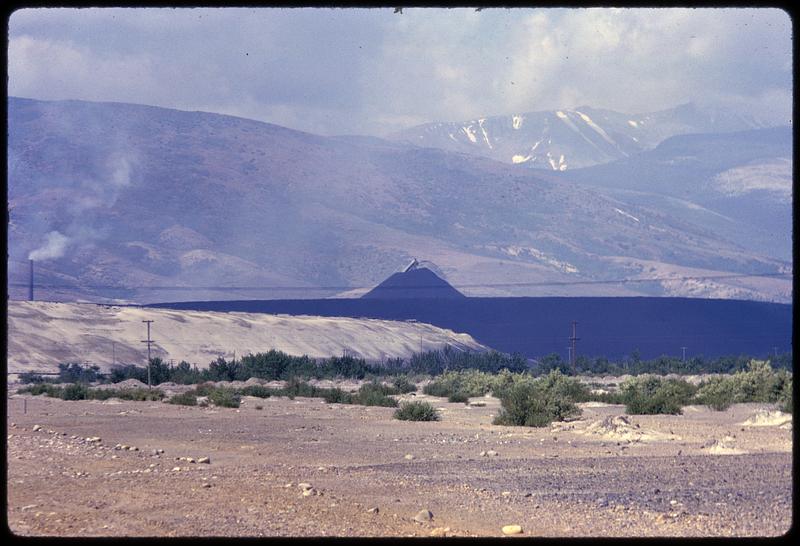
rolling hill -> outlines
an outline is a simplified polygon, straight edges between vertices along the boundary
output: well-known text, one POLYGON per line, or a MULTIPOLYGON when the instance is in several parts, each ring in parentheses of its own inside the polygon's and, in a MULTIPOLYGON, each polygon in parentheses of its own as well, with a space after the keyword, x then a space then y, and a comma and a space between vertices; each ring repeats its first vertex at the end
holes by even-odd
POLYGON ((414 256, 437 263, 449 283, 467 296, 550 295, 682 295, 782 301, 791 300, 790 262, 758 249, 749 249, 706 224, 675 217, 670 212, 635 204, 581 183, 481 157, 367 137, 323 137, 243 118, 130 104, 31 100, 11 97, 8 102, 9 295, 21 299, 27 296, 28 256, 35 255, 36 299, 135 302, 245 298, 319 298, 374 287, 414 256), (768 276, 736 277, 754 272, 768 276))

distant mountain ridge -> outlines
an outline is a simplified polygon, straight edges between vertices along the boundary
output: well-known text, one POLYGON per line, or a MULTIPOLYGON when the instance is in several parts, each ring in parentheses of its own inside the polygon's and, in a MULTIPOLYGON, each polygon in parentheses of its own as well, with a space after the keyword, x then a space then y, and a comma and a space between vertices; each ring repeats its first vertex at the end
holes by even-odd
POLYGON ((532 168, 561 171, 606 163, 651 149, 670 136, 697 133, 719 133, 766 127, 766 125, 753 117, 733 110, 699 106, 689 103, 674 108, 651 113, 632 115, 584 106, 573 109, 531 112, 504 116, 493 116, 460 122, 433 122, 400 131, 391 136, 395 140, 425 147, 432 147, 491 158, 501 162, 517 164, 532 168))
MULTIPOLYGON (((34 252, 37 299, 148 302, 191 299, 306 298, 332 297, 376 286, 414 256, 424 256, 438 265, 447 281, 468 296, 668 295, 790 301, 792 280, 768 275, 791 273, 791 262, 751 244, 745 245, 704 216, 682 217, 619 194, 612 187, 570 177, 579 170, 559 172, 522 168, 485 158, 375 138, 322 137, 261 122, 221 115, 128 104, 30 100, 8 98, 8 246, 9 296, 27 297, 28 257, 34 252), (755 272, 767 277, 735 276, 755 272)), ((749 184, 746 171, 724 183, 749 184)), ((722 157, 716 152, 699 158, 701 165, 722 157)), ((755 194, 737 196, 744 204, 755 194)), ((725 159, 728 171, 737 162, 725 159)))

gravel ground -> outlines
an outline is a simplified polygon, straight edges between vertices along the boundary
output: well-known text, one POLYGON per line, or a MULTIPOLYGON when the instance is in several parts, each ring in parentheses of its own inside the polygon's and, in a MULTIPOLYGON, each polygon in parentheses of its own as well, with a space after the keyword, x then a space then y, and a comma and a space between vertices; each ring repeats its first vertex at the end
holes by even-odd
POLYGON ((490 425, 500 403, 495 398, 482 398, 483 407, 472 407, 418 394, 441 409, 442 421, 425 424, 392 420, 393 409, 332 404, 317 399, 245 398, 241 409, 185 407, 153 402, 95 401, 72 402, 12 394, 7 398, 8 524, 14 534, 40 536, 503 536, 503 526, 520 525, 523 536, 775 536, 788 532, 792 519, 792 429, 778 426, 747 427, 741 423, 767 405, 739 404, 722 413, 691 406, 680 416, 629 416, 616 427, 596 429, 604 421, 624 414, 624 406, 585 405, 580 421, 542 429, 490 425), (740 454, 716 454, 709 446, 720 441, 740 454), (430 521, 414 521, 423 509, 434 514, 430 521))

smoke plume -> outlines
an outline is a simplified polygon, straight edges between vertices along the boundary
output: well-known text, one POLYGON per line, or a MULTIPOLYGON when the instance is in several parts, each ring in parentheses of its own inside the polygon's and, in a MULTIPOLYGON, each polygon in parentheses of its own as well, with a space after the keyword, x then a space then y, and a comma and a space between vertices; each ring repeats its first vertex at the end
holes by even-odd
POLYGON ((44 244, 30 253, 27 259, 38 261, 53 259, 59 258, 63 256, 70 241, 69 237, 66 236, 57 231, 51 231, 45 236, 46 240, 44 244))

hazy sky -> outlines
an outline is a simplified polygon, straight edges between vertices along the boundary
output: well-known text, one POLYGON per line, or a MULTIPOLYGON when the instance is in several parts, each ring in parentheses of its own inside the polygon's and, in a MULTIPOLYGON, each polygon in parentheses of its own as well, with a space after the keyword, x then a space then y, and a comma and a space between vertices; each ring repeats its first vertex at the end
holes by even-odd
POLYGON ((508 9, 404 9, 401 15, 388 9, 27 9, 14 12, 9 20, 8 95, 44 99, 76 99, 129 102, 233 114, 323 134, 381 134, 427 121, 447 121, 585 105, 634 113, 653 111, 690 101, 733 105, 777 124, 791 123, 792 65, 791 19, 778 9, 508 9))

